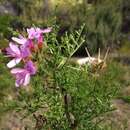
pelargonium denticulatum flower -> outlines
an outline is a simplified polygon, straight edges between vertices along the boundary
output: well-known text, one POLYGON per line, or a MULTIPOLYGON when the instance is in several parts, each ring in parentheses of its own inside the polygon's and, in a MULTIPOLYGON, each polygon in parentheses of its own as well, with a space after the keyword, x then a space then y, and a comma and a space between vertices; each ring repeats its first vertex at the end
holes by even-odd
POLYGON ((32 51, 36 53, 38 52, 36 50, 41 48, 43 43, 43 34, 45 33, 49 33, 51 30, 51 28, 44 29, 36 28, 29 28, 31 29, 27 29, 27 37, 25 37, 21 35, 18 36, 20 37, 12 37, 13 42, 11 42, 9 43, 9 47, 6 48, 6 53, 7 57, 10 57, 11 59, 7 65, 8 68, 12 68, 11 70, 11 74, 13 74, 16 80, 15 85, 16 87, 23 86, 27 86, 29 84, 31 76, 36 74, 36 67, 33 62, 30 58, 34 56, 33 55, 32 51), (23 68, 19 67, 13 68, 14 67, 20 63, 21 60, 22 64, 20 64, 25 66, 23 68))
MULTIPOLYGON (((51 28, 44 29, 36 28, 29 28, 31 29, 27 29, 28 37, 29 40, 30 38, 30 41, 36 40, 38 47, 39 48, 41 48, 43 43, 43 37, 44 39, 43 35, 44 33, 48 33, 51 32, 51 28)), ((33 43, 32 41, 31 43, 33 43)))
POLYGON ((38 40, 39 36, 40 38, 42 34, 51 32, 51 28, 44 29, 36 28, 35 28, 31 27, 33 28, 27 29, 28 37, 30 39, 37 39, 38 40))
POLYGON ((15 86, 18 87, 22 85, 23 86, 27 86, 28 85, 30 81, 30 77, 31 75, 35 75, 36 73, 36 68, 33 63, 32 61, 28 61, 25 65, 24 68, 14 68, 11 70, 11 74, 13 74, 14 75, 16 79, 15 86))
POLYGON ((35 47, 32 39, 27 39, 20 35, 17 39, 17 37, 12 37, 12 40, 17 43, 21 45, 23 47, 29 48, 31 51, 36 49, 35 48, 35 47))
POLYGON ((12 37, 12 40, 17 43, 22 45, 25 46, 28 41, 29 40, 21 35, 20 34, 18 38, 16 37, 12 37))
POLYGON ((31 54, 29 49, 25 47, 22 46, 18 47, 18 45, 13 44, 15 43, 9 43, 9 47, 7 48, 6 49, 7 55, 8 57, 12 57, 13 58, 7 65, 8 68, 12 68, 13 67, 19 63, 20 63, 21 60, 27 58, 25 57, 29 57, 31 54))

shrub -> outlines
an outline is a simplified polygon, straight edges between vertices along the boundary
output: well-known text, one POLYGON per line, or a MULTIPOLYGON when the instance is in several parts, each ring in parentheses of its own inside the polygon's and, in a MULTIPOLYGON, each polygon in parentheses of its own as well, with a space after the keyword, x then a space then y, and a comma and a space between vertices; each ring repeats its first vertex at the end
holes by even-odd
POLYGON ((112 108, 110 101, 112 97, 116 95, 117 90, 120 85, 121 84, 116 81, 115 76, 118 80, 117 74, 118 76, 121 71, 117 70, 117 65, 111 65, 107 72, 96 74, 89 73, 87 65, 83 66, 73 65, 69 62, 69 60, 78 48, 82 45, 84 41, 84 37, 81 37, 84 26, 79 30, 74 33, 70 34, 65 33, 67 34, 62 37, 60 43, 57 40, 57 28, 53 26, 53 32, 45 36, 44 42, 42 50, 39 50, 34 53, 33 54, 32 60, 36 62, 37 69, 37 73, 30 82, 32 83, 28 86, 29 90, 28 92, 25 88, 18 88, 18 94, 17 99, 11 102, 3 103, 3 107, 5 110, 14 109, 14 107, 16 111, 22 111, 22 112, 26 118, 30 115, 32 115, 36 121, 36 129, 71 130, 77 129, 82 130, 100 130, 100 122, 93 121, 98 117, 113 109, 112 108))

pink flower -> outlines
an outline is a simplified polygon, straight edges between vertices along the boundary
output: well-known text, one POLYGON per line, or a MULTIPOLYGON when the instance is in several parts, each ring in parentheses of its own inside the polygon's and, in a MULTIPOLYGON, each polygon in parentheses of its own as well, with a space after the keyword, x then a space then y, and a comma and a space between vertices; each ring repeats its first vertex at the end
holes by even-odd
POLYGON ((30 39, 34 39, 36 34, 36 32, 35 28, 29 28, 31 29, 27 29, 28 37, 30 39))
POLYGON ((34 65, 32 61, 28 61, 25 65, 23 69, 21 68, 15 68, 11 70, 11 72, 15 77, 16 78, 15 85, 17 87, 22 86, 20 85, 27 86, 28 85, 30 81, 30 77, 31 75, 35 75, 36 71, 36 67, 34 65))
POLYGON ((29 47, 31 49, 33 46, 34 48, 33 41, 31 39, 27 39, 25 38, 21 35, 20 34, 19 38, 15 37, 12 37, 12 40, 17 43, 22 45, 24 47, 29 47))
POLYGON ((22 46, 18 47, 19 46, 12 43, 9 43, 9 47, 7 48, 6 49, 7 55, 8 57, 12 57, 13 58, 7 65, 8 68, 11 68, 18 64, 21 60, 27 57, 31 54, 28 48, 22 46))
POLYGON ((31 51, 34 51, 35 49, 34 43, 33 43, 32 39, 29 39, 26 45, 31 51))
POLYGON ((51 28, 44 29, 36 28, 29 28, 31 29, 27 29, 28 37, 30 39, 38 39, 36 40, 40 39, 38 38, 41 37, 42 34, 51 32, 51 28))
POLYGON ((12 37, 12 40, 17 43, 23 45, 24 45, 29 41, 21 35, 20 34, 19 38, 16 37, 12 37))

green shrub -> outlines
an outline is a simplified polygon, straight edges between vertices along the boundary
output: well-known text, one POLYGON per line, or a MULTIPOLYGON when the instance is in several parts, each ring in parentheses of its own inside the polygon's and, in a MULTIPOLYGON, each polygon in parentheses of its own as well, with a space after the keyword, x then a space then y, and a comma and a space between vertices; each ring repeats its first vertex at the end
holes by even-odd
POLYGON ((70 34, 66 34, 66 35, 62 37, 60 43, 57 40, 57 32, 54 26, 53 32, 45 37, 45 43, 47 43, 47 47, 43 47, 43 50, 37 52, 37 53, 33 58, 36 62, 38 71, 35 77, 34 75, 31 84, 27 87, 29 87, 29 92, 25 89, 20 88, 17 95, 17 99, 13 101, 8 101, 3 103, 2 110, 5 111, 12 109, 15 109, 16 111, 20 111, 24 114, 24 118, 33 115, 36 122, 36 129, 68 130, 72 130, 76 129, 81 130, 101 130, 100 126, 100 122, 93 121, 100 116, 113 109, 110 102, 112 98, 116 95, 120 86, 120 82, 118 82, 121 73, 120 68, 117 67, 117 64, 112 64, 109 66, 107 71, 103 73, 95 74, 88 73, 87 65, 83 66, 73 65, 68 61, 78 48, 82 45, 84 41, 84 37, 80 37, 84 28, 83 27, 78 31, 74 33, 70 34))

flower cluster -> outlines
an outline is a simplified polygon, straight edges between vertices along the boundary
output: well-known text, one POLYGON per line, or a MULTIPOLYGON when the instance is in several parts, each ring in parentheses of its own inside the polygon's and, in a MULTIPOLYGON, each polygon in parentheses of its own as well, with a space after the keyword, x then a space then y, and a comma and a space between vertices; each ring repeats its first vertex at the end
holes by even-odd
POLYGON ((36 28, 31 28, 27 29, 27 37, 25 37, 21 35, 18 36, 20 37, 12 37, 12 42, 9 43, 9 47, 6 48, 6 53, 7 57, 10 57, 11 59, 7 65, 7 67, 11 69, 11 74, 13 74, 14 75, 16 79, 15 86, 17 87, 22 86, 20 85, 27 86, 29 84, 30 80, 30 76, 35 75, 36 73, 36 67, 34 63, 33 62, 30 57, 32 56, 32 52, 36 50, 41 48, 43 44, 44 39, 43 34, 45 33, 49 33, 51 30, 51 28, 44 29, 36 28), (22 68, 14 68, 16 65, 20 63, 21 61, 24 65, 24 67, 22 68))

